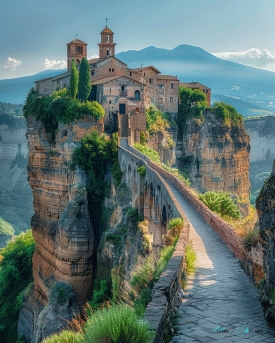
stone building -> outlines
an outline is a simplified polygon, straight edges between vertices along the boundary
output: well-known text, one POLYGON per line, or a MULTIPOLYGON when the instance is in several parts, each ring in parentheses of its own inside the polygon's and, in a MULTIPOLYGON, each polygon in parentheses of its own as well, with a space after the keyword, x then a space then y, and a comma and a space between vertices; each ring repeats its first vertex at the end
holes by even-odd
MULTIPOLYGON (((128 68, 126 64, 115 57, 115 52, 114 33, 106 26, 101 33, 101 40, 98 44, 99 48, 98 58, 91 59, 89 60, 92 89, 89 99, 97 101, 104 107, 105 111, 104 123, 105 129, 111 132, 117 131, 120 123, 129 123, 124 128, 120 127, 125 136, 126 134, 126 128, 128 133, 134 141, 139 141, 139 136, 138 131, 146 129, 146 123, 145 108, 151 104, 153 104, 162 111, 176 115, 178 111, 178 94, 179 78, 168 75, 162 75, 159 70, 151 66, 133 69, 128 68), (120 120, 118 116, 122 116, 120 120)), ((79 39, 76 39, 67 44, 67 55, 68 71, 64 73, 51 78, 46 78, 35 82, 35 87, 40 95, 50 95, 53 91, 57 89, 70 87, 70 79, 71 61, 74 58, 78 66, 84 57, 87 58, 87 44, 79 39)))

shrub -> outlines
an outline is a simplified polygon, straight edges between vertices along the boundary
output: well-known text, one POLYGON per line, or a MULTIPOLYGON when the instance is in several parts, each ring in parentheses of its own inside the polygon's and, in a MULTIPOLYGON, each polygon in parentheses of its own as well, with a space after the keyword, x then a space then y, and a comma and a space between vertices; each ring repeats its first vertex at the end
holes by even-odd
POLYGON ((145 176, 146 172, 146 167, 145 166, 141 166, 137 168, 137 172, 142 176, 145 176))
POLYGON ((57 334, 52 335, 43 340, 42 343, 82 343, 83 341, 83 336, 82 334, 66 330, 63 331, 57 334))
POLYGON ((227 218, 239 219, 241 215, 241 213, 237 205, 229 193, 221 192, 209 191, 204 194, 199 194, 199 199, 210 209, 221 216, 226 219, 227 218))
POLYGON ((93 309, 95 309, 105 302, 111 299, 111 289, 110 285, 107 280, 100 280, 97 278, 94 283, 94 288, 91 302, 89 303, 93 309))
POLYGON ((32 257, 35 245, 32 235, 31 230, 29 230, 16 237, 14 241, 10 241, 5 248, 1 249, 0 253, 3 257, 0 267, 0 343, 15 343, 17 338, 16 331, 17 323, 19 312, 22 302, 23 296, 20 295, 24 290, 32 281, 32 257))
POLYGON ((115 305, 109 308, 104 308, 93 313, 89 317, 85 326, 85 342, 90 343, 140 343, 149 343, 152 336, 148 329, 148 324, 143 321, 139 321, 137 316, 131 308, 126 305, 115 305))
POLYGON ((135 145, 134 143, 134 148, 135 148, 141 152, 145 155, 149 157, 152 161, 154 161, 158 163, 160 163, 160 157, 158 153, 154 150, 140 144, 136 143, 135 145))
POLYGON ((187 244, 185 252, 185 256, 186 270, 187 274, 191 274, 195 272, 196 254, 194 250, 193 249, 191 244, 187 244))
POLYGON ((174 236, 179 235, 180 231, 182 230, 184 226, 184 222, 182 218, 173 218, 169 221, 168 226, 168 230, 171 231, 172 231, 174 236))
POLYGON ((56 283, 52 289, 51 291, 50 298, 50 303, 57 305, 58 304, 62 305, 63 304, 68 300, 71 300, 74 296, 74 294, 70 285, 64 282, 56 282, 56 283))

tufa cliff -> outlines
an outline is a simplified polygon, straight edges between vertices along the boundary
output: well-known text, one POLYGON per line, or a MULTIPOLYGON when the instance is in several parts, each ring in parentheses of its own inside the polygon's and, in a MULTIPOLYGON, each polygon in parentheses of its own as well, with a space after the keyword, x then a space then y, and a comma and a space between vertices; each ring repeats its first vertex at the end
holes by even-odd
POLYGON ((202 191, 207 190, 223 191, 238 195, 242 199, 245 204, 248 204, 250 187, 249 178, 249 154, 250 150, 249 137, 242 123, 237 126, 230 125, 219 119, 210 111, 206 111, 203 120, 192 117, 187 120, 184 130, 183 139, 182 143, 177 143, 177 156, 181 169, 183 169, 189 174, 194 187, 202 191))
POLYGON ((29 183, 32 189, 34 202, 34 214, 31 221, 31 226, 36 247, 33 257, 33 269, 34 285, 27 295, 20 314, 18 324, 18 335, 24 335, 27 342, 37 343, 66 324, 66 320, 70 320, 74 314, 81 313, 82 307, 91 294, 93 277, 94 245, 94 234, 88 210, 87 192, 85 187, 86 179, 85 173, 80 170, 70 171, 70 162, 73 151, 83 137, 93 130, 102 133, 103 123, 95 122, 89 117, 83 117, 78 121, 67 124, 59 123, 54 149, 50 144, 42 123, 30 116, 27 120, 27 136, 29 147, 29 162, 28 167, 29 183))
POLYGON ((265 182, 256 201, 256 206, 259 217, 259 229, 264 251, 263 258, 264 262, 265 280, 262 286, 262 294, 261 298, 266 318, 270 325, 274 326, 275 316, 275 247, 275 183, 275 162, 274 160, 272 171, 269 177, 265 182))

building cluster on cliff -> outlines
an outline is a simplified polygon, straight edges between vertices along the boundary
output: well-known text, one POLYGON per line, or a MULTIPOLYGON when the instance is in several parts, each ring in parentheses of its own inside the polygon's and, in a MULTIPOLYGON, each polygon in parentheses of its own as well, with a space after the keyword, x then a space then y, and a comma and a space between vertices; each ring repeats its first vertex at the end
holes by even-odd
MULTIPOLYGON (((115 57, 115 48, 116 44, 113 38, 114 34, 107 25, 101 33, 101 40, 98 44, 99 48, 99 58, 94 58, 89 60, 92 89, 89 100, 94 100, 99 102, 105 110, 104 124, 105 130, 116 131, 120 128, 120 132, 121 136, 127 136, 130 128, 133 141, 139 141, 139 132, 146 129, 146 123, 145 108, 152 104, 162 111, 174 115, 178 113, 178 92, 180 81, 176 76, 164 75, 157 69, 153 66, 148 66, 132 69, 127 67, 127 64, 115 57)), ((39 95, 49 95, 57 89, 70 87, 70 72, 73 58, 78 66, 83 58, 87 58, 87 44, 77 38, 67 44, 67 63, 68 71, 57 76, 39 80, 35 82, 35 87, 39 95)), ((200 89, 210 97, 210 89, 198 83, 185 84, 185 87, 200 89)))

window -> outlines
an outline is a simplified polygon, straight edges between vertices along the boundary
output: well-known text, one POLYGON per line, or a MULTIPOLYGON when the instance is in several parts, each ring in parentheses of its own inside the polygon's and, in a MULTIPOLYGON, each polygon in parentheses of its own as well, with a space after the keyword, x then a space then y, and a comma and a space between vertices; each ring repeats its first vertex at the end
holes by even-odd
POLYGON ((161 98, 159 98, 159 104, 162 104, 163 103, 163 99, 161 98))
POLYGON ((68 46, 67 49, 68 54, 70 54, 70 46, 68 46))
POLYGON ((132 76, 132 72, 130 72, 130 76, 132 76))
POLYGON ((174 83, 171 83, 170 86, 171 89, 175 88, 174 87, 174 83))
POLYGON ((136 90, 135 93, 135 100, 139 101, 140 99, 140 91, 136 90))
POLYGON ((146 76, 146 73, 144 73, 144 76, 146 76))
POLYGON ((149 78, 149 83, 153 83, 153 79, 151 78, 149 78))
POLYGON ((110 95, 111 93, 111 87, 110 89, 110 95))
POLYGON ((110 54, 110 50, 108 48, 107 50, 107 56, 111 55, 110 54))
POLYGON ((106 38, 106 42, 109 42, 109 35, 107 35, 106 38))
POLYGON ((208 93, 208 89, 206 89, 205 92, 208 93))
POLYGON ((121 91, 125 91, 125 87, 126 89, 125 85, 122 85, 121 87, 121 91))
POLYGON ((110 99, 109 101, 110 105, 112 103, 110 99))
POLYGON ((164 89, 164 85, 158 85, 159 90, 160 89, 164 89))
POLYGON ((173 97, 170 97, 170 103, 174 102, 173 101, 173 97))
POLYGON ((91 73, 92 77, 94 75, 94 71, 92 69, 91 73))

